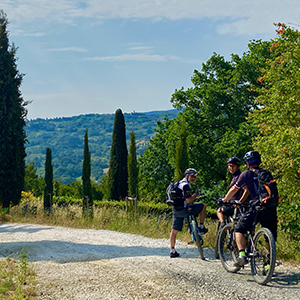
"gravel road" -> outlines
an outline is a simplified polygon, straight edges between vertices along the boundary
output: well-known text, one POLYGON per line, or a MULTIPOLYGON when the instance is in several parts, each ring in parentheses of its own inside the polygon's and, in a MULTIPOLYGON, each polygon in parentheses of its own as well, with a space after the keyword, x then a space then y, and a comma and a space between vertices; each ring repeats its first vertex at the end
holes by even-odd
POLYGON ((261 286, 256 283, 251 275, 249 266, 236 274, 227 273, 223 268, 219 260, 214 259, 213 250, 209 249, 204 249, 206 261, 200 260, 196 247, 182 242, 177 242, 177 250, 181 253, 181 258, 169 258, 169 241, 165 239, 152 239, 136 235, 104 230, 78 229, 37 225, 2 223, 0 227, 0 257, 17 257, 24 246, 26 250, 28 258, 38 275, 38 292, 40 299, 74 299, 78 300, 103 299, 202 299, 233 299, 244 300, 265 299, 280 300, 284 299, 293 300, 300 300, 300 265, 296 266, 283 264, 276 267, 274 276, 268 286, 261 286))

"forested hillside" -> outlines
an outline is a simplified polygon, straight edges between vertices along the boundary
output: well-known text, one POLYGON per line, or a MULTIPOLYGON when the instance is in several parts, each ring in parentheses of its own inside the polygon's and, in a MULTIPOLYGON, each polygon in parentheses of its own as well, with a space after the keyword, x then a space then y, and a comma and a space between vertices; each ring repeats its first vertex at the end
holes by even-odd
MULTIPOLYGON (((69 183, 81 177, 84 145, 84 140, 85 130, 88 129, 89 147, 91 154, 91 162, 92 176, 93 180, 98 181, 103 175, 103 169, 108 168, 110 150, 114 119, 114 114, 90 114, 70 117, 50 119, 36 119, 27 121, 25 129, 26 129, 28 142, 26 145, 26 152, 27 154, 26 163, 33 161, 37 170, 39 176, 44 176, 44 171, 46 152, 47 147, 51 148, 52 152, 52 156, 54 179, 60 179, 61 183, 69 183)), ((144 113, 125 113, 126 133, 127 140, 129 145, 131 131, 135 132, 137 147, 137 155, 141 155, 147 147, 149 141, 154 135, 157 121, 162 120, 166 114, 170 120, 178 115, 178 110, 169 110, 167 111, 156 111, 144 113)))

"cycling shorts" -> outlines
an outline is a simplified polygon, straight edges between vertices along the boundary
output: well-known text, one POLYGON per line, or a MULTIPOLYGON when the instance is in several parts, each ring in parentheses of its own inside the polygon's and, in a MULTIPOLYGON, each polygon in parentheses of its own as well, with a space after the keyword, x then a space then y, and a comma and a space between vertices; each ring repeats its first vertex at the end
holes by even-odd
MULTIPOLYGON (((269 229, 272 233, 276 242, 277 238, 277 209, 278 208, 274 207, 272 208, 264 208, 263 210, 259 211, 258 212, 256 223, 260 223, 262 227, 265 227, 269 229)), ((235 227, 234 231, 237 232, 245 234, 248 230, 251 230, 252 225, 255 218, 255 216, 256 210, 252 209, 250 209, 241 217, 235 227)))
MULTIPOLYGON (((186 208, 177 208, 173 207, 173 218, 172 229, 180 231, 182 231, 184 219, 188 217, 188 212, 186 208)), ((203 210, 204 206, 204 204, 202 203, 196 203, 191 205, 192 209, 192 213, 195 217, 196 216, 203 210)))

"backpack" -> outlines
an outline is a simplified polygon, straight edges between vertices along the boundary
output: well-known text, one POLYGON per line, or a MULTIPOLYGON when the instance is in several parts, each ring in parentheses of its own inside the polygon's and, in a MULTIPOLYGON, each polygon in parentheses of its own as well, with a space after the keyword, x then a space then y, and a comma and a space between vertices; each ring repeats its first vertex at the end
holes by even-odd
POLYGON ((179 206, 183 198, 182 195, 182 191, 178 188, 179 184, 179 182, 171 182, 167 188, 166 191, 166 202, 168 205, 169 206, 179 206))
POLYGON ((258 181, 258 189, 259 199, 263 206, 268 207, 276 207, 278 206, 279 198, 278 191, 276 183, 273 179, 273 177, 269 170, 265 169, 261 169, 257 170, 253 169, 253 172, 257 175, 258 181))

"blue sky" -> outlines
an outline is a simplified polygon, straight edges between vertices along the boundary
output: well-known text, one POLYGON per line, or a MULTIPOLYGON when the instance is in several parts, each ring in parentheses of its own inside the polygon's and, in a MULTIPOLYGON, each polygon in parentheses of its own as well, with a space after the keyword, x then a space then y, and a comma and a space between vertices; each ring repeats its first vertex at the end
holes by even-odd
POLYGON ((130 0, 2 0, 0 6, 6 13, 9 21, 10 42, 19 47, 17 54, 19 71, 25 74, 21 90, 24 99, 32 102, 28 107, 28 119, 63 117, 92 113, 114 113, 119 107, 124 112, 141 112, 172 109, 170 101, 173 91, 182 87, 186 89, 192 86, 190 81, 194 69, 200 70, 202 62, 207 61, 215 52, 230 60, 230 53, 242 54, 246 50, 248 42, 253 39, 268 40, 276 36, 273 22, 284 22, 288 24, 300 24, 300 7, 299 0, 278 1, 274 0, 130 0))

